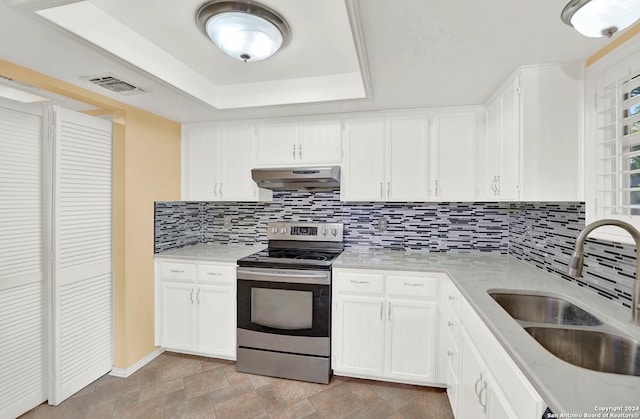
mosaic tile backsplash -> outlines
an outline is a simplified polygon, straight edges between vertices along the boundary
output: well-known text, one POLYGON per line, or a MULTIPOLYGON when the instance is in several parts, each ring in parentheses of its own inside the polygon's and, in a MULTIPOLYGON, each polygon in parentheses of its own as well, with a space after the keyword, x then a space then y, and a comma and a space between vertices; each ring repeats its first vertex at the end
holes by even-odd
POLYGON ((266 226, 269 221, 340 222, 345 225, 344 246, 389 249, 403 249, 411 251, 470 253, 487 252, 509 254, 624 305, 631 307, 631 292, 635 275, 635 250, 633 246, 589 239, 585 248, 585 260, 583 278, 571 278, 564 273, 577 236, 584 226, 584 203, 346 203, 340 201, 338 192, 274 192, 274 201, 265 203, 190 202, 155 202, 155 253, 203 242, 245 244, 266 243, 266 226), (379 228, 380 219, 387 222, 386 232, 379 228))

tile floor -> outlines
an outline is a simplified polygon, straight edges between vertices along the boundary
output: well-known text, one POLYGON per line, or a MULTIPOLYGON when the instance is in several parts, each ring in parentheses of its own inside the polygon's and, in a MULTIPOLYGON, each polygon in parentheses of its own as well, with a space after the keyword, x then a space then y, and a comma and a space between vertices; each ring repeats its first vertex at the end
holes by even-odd
POLYGON ((329 385, 324 385, 238 373, 233 362, 166 352, 126 379, 105 375, 58 406, 40 405, 21 417, 25 419, 62 418, 66 419, 135 418, 153 419, 160 418, 414 418, 436 419, 453 418, 446 393, 441 389, 347 378, 334 376, 329 385))

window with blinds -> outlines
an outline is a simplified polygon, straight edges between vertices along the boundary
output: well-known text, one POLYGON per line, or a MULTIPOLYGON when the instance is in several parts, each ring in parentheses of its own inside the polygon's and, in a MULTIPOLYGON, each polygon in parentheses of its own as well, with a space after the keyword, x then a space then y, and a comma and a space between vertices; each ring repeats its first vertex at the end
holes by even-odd
POLYGON ((640 71, 627 77, 619 81, 605 86, 601 91, 597 101, 596 124, 597 128, 596 139, 596 212, 601 217, 624 217, 640 215, 640 71))

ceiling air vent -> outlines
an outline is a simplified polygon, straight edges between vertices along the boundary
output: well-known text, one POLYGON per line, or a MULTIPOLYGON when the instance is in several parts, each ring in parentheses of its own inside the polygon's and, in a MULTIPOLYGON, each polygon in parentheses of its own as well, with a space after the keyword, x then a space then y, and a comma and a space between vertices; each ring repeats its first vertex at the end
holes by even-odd
POLYGON ((81 77, 85 80, 116 93, 127 95, 145 93, 145 91, 129 82, 123 80, 114 74, 104 74, 95 76, 81 77))

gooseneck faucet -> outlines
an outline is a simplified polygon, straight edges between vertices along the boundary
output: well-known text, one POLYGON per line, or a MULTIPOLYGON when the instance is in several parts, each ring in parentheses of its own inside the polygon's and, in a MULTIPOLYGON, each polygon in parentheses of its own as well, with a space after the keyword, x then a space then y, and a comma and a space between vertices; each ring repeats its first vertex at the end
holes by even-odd
POLYGON ((628 232, 635 241, 636 249, 636 277, 633 288, 632 303, 632 322, 636 324, 640 324, 640 259, 637 254, 640 250, 640 232, 634 227, 626 222, 613 219, 603 219, 588 224, 579 235, 576 242, 575 250, 569 262, 568 274, 573 277, 581 277, 584 257, 584 243, 587 236, 596 228, 607 225, 621 228, 628 232))

